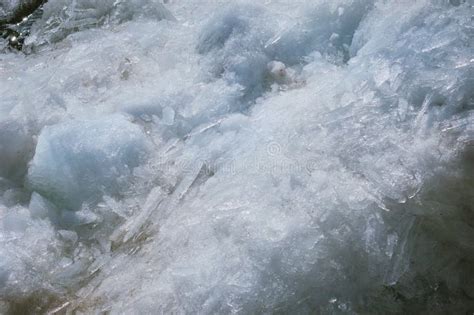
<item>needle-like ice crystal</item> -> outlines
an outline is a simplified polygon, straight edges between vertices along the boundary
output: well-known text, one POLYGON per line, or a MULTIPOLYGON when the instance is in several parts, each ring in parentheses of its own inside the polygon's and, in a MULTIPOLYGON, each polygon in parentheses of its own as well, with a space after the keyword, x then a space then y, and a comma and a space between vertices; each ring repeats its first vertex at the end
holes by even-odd
MULTIPOLYGON (((422 0, 253 1, 143 0, 124 1, 48 0, 42 16, 34 21, 21 52, 1 48, 0 61, 0 313, 13 314, 56 312, 130 314, 465 314, 474 312, 474 60, 473 5, 472 1, 422 0)), ((0 15, 11 14, 13 2, 0 3, 0 15)))

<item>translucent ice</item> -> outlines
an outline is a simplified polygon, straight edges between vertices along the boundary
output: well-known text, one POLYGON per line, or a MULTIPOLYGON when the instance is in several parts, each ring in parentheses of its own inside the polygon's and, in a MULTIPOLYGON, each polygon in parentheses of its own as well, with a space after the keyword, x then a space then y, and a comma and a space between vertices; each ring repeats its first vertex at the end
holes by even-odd
POLYGON ((2 161, 0 164, 0 176, 3 177, 17 180, 23 176, 26 172, 26 166, 28 161, 31 157, 34 150, 34 142, 28 129, 29 128, 16 120, 0 120, 0 156, 2 157, 2 161))
POLYGON ((262 2, 171 0, 163 4, 152 1, 50 1, 43 17, 34 24, 28 54, 5 52, 0 57, 0 313, 68 312, 87 313, 258 314, 263 313, 328 314, 468 313, 474 309, 474 232, 473 213, 474 73, 472 19, 474 8, 469 1, 426 0, 410 1, 363 0, 311 1, 268 0, 262 2))
POLYGON ((95 202, 104 194, 117 194, 127 188, 134 167, 140 165, 140 159, 147 154, 147 140, 142 130, 123 116, 111 116, 99 120, 73 121, 44 128, 38 139, 36 150, 28 174, 28 180, 32 189, 54 201, 60 206, 75 210, 81 206, 83 202, 95 202))
POLYGON ((92 1, 84 0, 80 1, 64 0, 49 0, 44 6, 44 12, 41 20, 35 23, 29 40, 27 40, 27 44, 36 46, 45 43, 53 43, 61 40, 70 34, 77 31, 104 25, 120 23, 134 19, 144 17, 158 20, 165 19, 173 19, 171 13, 160 3, 156 0, 137 0, 129 1, 117 0, 92 1))

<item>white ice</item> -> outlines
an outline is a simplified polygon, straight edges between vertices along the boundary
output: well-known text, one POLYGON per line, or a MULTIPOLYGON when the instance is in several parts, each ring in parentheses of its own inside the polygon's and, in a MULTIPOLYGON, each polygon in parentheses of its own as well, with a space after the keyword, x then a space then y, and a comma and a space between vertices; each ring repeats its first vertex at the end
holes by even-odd
POLYGON ((222 1, 170 0, 163 4, 153 0, 123 1, 48 0, 43 18, 35 22, 23 52, 5 51, 0 56, 0 313, 62 310, 81 313, 165 314, 263 313, 334 314, 466 312, 473 309, 474 289, 473 169, 474 117, 473 3, 466 1, 423 0, 416 1, 348 0, 326 1, 222 1))

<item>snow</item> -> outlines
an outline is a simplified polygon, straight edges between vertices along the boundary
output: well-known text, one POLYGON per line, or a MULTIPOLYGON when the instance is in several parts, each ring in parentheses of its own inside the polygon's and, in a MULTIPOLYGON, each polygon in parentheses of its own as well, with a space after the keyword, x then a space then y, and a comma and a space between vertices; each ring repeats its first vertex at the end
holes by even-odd
POLYGON ((0 54, 0 313, 62 310, 83 313, 289 313, 304 314, 431 313, 436 312, 461 313, 472 312, 474 292, 472 265, 474 261, 473 198, 474 89, 472 5, 469 1, 372 1, 368 0, 228 2, 224 1, 170 0, 164 4, 150 0, 119 1, 51 0, 44 6, 44 15, 34 23, 23 52, 5 51, 0 54))

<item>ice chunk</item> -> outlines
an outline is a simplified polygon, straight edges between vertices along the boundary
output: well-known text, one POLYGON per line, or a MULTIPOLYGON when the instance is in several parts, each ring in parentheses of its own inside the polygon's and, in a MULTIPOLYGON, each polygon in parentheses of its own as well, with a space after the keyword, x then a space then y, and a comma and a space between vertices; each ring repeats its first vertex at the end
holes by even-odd
POLYGON ((254 5, 233 5, 223 10, 216 13, 211 20, 201 31, 197 47, 197 51, 202 54, 208 53, 210 50, 222 48, 230 40, 232 36, 238 36, 251 31, 251 23, 253 18, 260 16, 263 10, 259 7, 254 5))
POLYGON ((6 216, 2 220, 4 230, 6 231, 19 233, 25 231, 29 224, 29 217, 25 208, 17 207, 8 212, 6 216))
POLYGON ((421 309, 429 313, 465 313, 471 310, 473 291, 471 278, 474 253, 472 158, 472 5, 463 1, 379 1, 347 0, 321 1, 266 1, 264 5, 221 4, 226 1, 168 1, 180 23, 168 23, 146 18, 147 5, 125 23, 113 18, 119 7, 108 11, 109 1, 50 1, 50 5, 75 4, 51 15, 51 32, 38 40, 54 39, 54 31, 87 29, 31 55, 0 54, 0 109, 3 120, 17 120, 27 135, 30 123, 42 129, 25 190, 20 181, 4 180, 0 183, 0 300, 14 306, 29 304, 29 313, 54 311, 92 313, 258 313, 411 313, 421 309), (16 196, 33 191, 28 211, 16 203, 27 204, 28 198, 16 196), (36 296, 54 296, 52 305, 36 300, 36 296), (110 114, 125 111, 134 117, 129 120, 124 116, 110 114), (148 149, 148 136, 159 149, 148 149), (306 84, 287 84, 295 77, 306 84), (140 158, 141 152, 148 152, 146 160, 140 158))
POLYGON ((263 92, 265 75, 267 74, 266 64, 270 61, 263 50, 262 43, 267 40, 271 33, 266 25, 262 25, 258 22, 265 19, 264 11, 260 6, 239 4, 227 6, 215 13, 202 29, 197 46, 197 51, 201 54, 208 55, 208 59, 210 70, 216 77, 223 77, 229 82, 241 86, 245 97, 252 99, 258 96, 263 92))
POLYGON ((78 209, 83 202, 96 202, 103 193, 112 194, 117 194, 123 191, 129 184, 130 176, 133 168, 139 165, 140 161, 146 154, 148 149, 146 137, 140 128, 121 115, 114 115, 100 120, 73 121, 44 128, 39 137, 35 154, 28 172, 28 181, 33 189, 59 205, 74 209, 78 209))
POLYGON ((308 8, 305 16, 291 27, 280 32, 277 38, 268 43, 266 46, 267 53, 274 59, 282 61, 286 64, 291 65, 303 62, 303 58, 313 52, 318 51, 322 54, 328 56, 330 60, 337 62, 347 61, 349 57, 348 47, 350 46, 354 34, 359 24, 366 13, 370 11, 374 1, 370 0, 358 0, 345 3, 334 11, 331 4, 322 4, 312 8, 308 8))
POLYGON ((173 16, 163 5, 156 0, 134 0, 130 1, 118 0, 105 0, 100 2, 88 0, 74 1, 76 0, 49 0, 44 6, 44 10, 43 17, 33 25, 31 32, 31 37, 25 42, 29 45, 40 45, 44 43, 52 43, 60 41, 70 34, 74 32, 98 26, 104 25, 121 23, 142 17, 151 19, 160 20, 165 19, 174 20, 173 16))
POLYGON ((59 230, 58 233, 61 239, 68 243, 68 245, 75 245, 78 240, 78 236, 76 232, 67 230, 59 230))
POLYGON ((34 220, 29 216, 28 209, 21 207, 16 207, 9 209, 5 217, 1 214, 3 222, 0 226, 0 298, 2 302, 8 301, 6 305, 7 313, 13 312, 19 305, 28 313, 33 311, 29 303, 23 306, 22 302, 26 298, 40 294, 41 298, 34 302, 36 308, 47 307, 53 297, 62 290, 60 286, 73 282, 73 275, 69 272, 69 278, 59 279, 58 274, 66 269, 61 264, 61 260, 68 259, 62 255, 67 255, 61 242, 56 237, 56 232, 46 220, 34 220), (55 286, 56 294, 51 288, 55 286))
POLYGON ((35 219, 48 219, 53 225, 57 226, 61 226, 63 222, 61 216, 61 212, 55 205, 39 194, 35 192, 33 192, 28 208, 30 213, 31 217, 35 219))
POLYGON ((169 107, 165 107, 162 114, 163 118, 162 119, 164 124, 167 125, 173 125, 175 118, 175 113, 173 109, 169 107))
POLYGON ((34 142, 32 136, 25 125, 15 120, 0 120, 0 154, 1 158, 0 169, 0 176, 15 180, 21 179, 21 178, 26 172, 27 162, 31 157, 34 150, 34 142))
POLYGON ((146 225, 152 214, 157 209, 164 198, 164 193, 161 187, 155 187, 149 194, 143 207, 143 208, 136 218, 127 222, 123 226, 116 230, 112 236, 111 235, 111 240, 116 243, 120 241, 124 243, 128 242, 131 239, 139 234, 142 228, 146 225))
POLYGON ((89 210, 85 209, 78 211, 73 212, 71 211, 62 211, 59 222, 60 226, 70 228, 100 223, 100 217, 96 214, 89 210))

